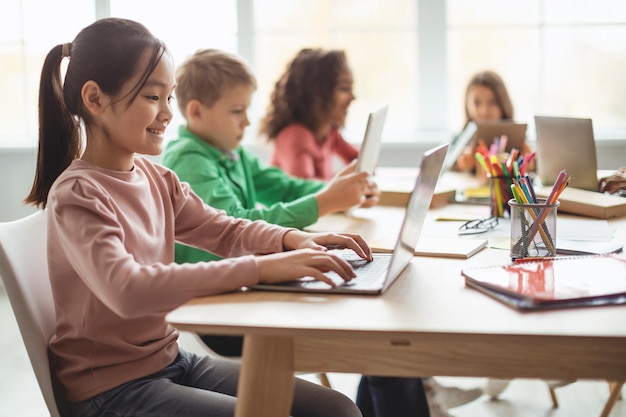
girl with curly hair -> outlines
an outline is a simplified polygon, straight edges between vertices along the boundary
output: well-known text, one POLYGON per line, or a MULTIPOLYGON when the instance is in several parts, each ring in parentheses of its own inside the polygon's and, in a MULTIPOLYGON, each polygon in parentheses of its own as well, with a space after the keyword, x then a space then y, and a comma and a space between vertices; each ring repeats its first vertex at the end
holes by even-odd
POLYGON ((276 83, 267 112, 261 123, 260 133, 275 145, 271 163, 294 176, 330 180, 334 176, 333 157, 337 156, 346 163, 353 161, 358 155, 358 149, 345 141, 340 132, 340 128, 344 126, 349 106, 355 98, 353 91, 353 76, 348 64, 345 52, 341 50, 326 50, 319 48, 306 48, 299 51, 288 65, 286 70, 276 83))

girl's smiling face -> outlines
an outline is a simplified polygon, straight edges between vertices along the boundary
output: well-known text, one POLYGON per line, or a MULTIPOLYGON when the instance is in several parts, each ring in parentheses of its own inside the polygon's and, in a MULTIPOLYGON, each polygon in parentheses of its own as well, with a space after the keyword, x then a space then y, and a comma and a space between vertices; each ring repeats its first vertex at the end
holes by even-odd
POLYGON ((82 158, 106 168, 120 170, 128 170, 132 168, 135 154, 158 155, 162 152, 165 131, 173 115, 171 105, 173 92, 175 85, 175 72, 173 60, 167 53, 163 54, 156 66, 136 96, 134 93, 149 62, 151 51, 146 50, 138 61, 136 74, 124 83, 118 95, 114 97, 103 94, 95 82, 89 81, 83 87, 83 96, 95 112, 93 116, 94 124, 88 128, 87 145, 82 158))

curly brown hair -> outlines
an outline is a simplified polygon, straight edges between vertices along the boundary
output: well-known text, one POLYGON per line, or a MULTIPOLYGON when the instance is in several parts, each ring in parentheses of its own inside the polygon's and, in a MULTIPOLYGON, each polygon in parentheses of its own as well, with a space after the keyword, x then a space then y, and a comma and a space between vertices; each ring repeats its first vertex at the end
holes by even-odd
POLYGON ((299 123, 314 131, 327 115, 332 106, 334 99, 334 93, 341 71, 348 66, 345 52, 341 50, 326 50, 319 48, 305 48, 300 50, 288 65, 286 70, 275 84, 267 111, 260 124, 259 132, 269 140, 273 140, 283 128, 293 123, 299 123))

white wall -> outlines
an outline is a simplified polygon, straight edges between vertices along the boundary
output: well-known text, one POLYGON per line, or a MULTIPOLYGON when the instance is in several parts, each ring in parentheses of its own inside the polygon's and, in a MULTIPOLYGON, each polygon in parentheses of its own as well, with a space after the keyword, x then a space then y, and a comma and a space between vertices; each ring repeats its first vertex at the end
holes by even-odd
MULTIPOLYGON (((31 206, 25 206, 22 202, 30 190, 34 176, 36 161, 36 149, 0 149, 0 196, 0 221, 8 221, 18 219, 36 210, 31 206)), ((386 144, 382 151, 380 159, 380 166, 417 166, 421 158, 422 152, 438 143, 396 143, 394 144, 386 144)), ((615 169, 626 165, 626 139, 621 140, 597 141, 598 169, 615 169)), ((267 149, 257 149, 257 153, 262 160, 267 160, 267 149)))

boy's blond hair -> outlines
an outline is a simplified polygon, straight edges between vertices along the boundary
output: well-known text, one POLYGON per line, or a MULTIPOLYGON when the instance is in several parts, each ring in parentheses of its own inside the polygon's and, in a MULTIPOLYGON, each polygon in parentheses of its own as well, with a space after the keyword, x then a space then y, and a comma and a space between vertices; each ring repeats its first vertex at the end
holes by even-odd
POLYGON ((178 67, 176 75, 176 97, 181 114, 186 118, 186 107, 191 100, 197 100, 207 107, 211 107, 221 96, 226 88, 227 89, 242 85, 249 86, 256 90, 257 86, 256 79, 247 63, 241 58, 223 51, 212 49, 204 49, 196 52, 178 67))

